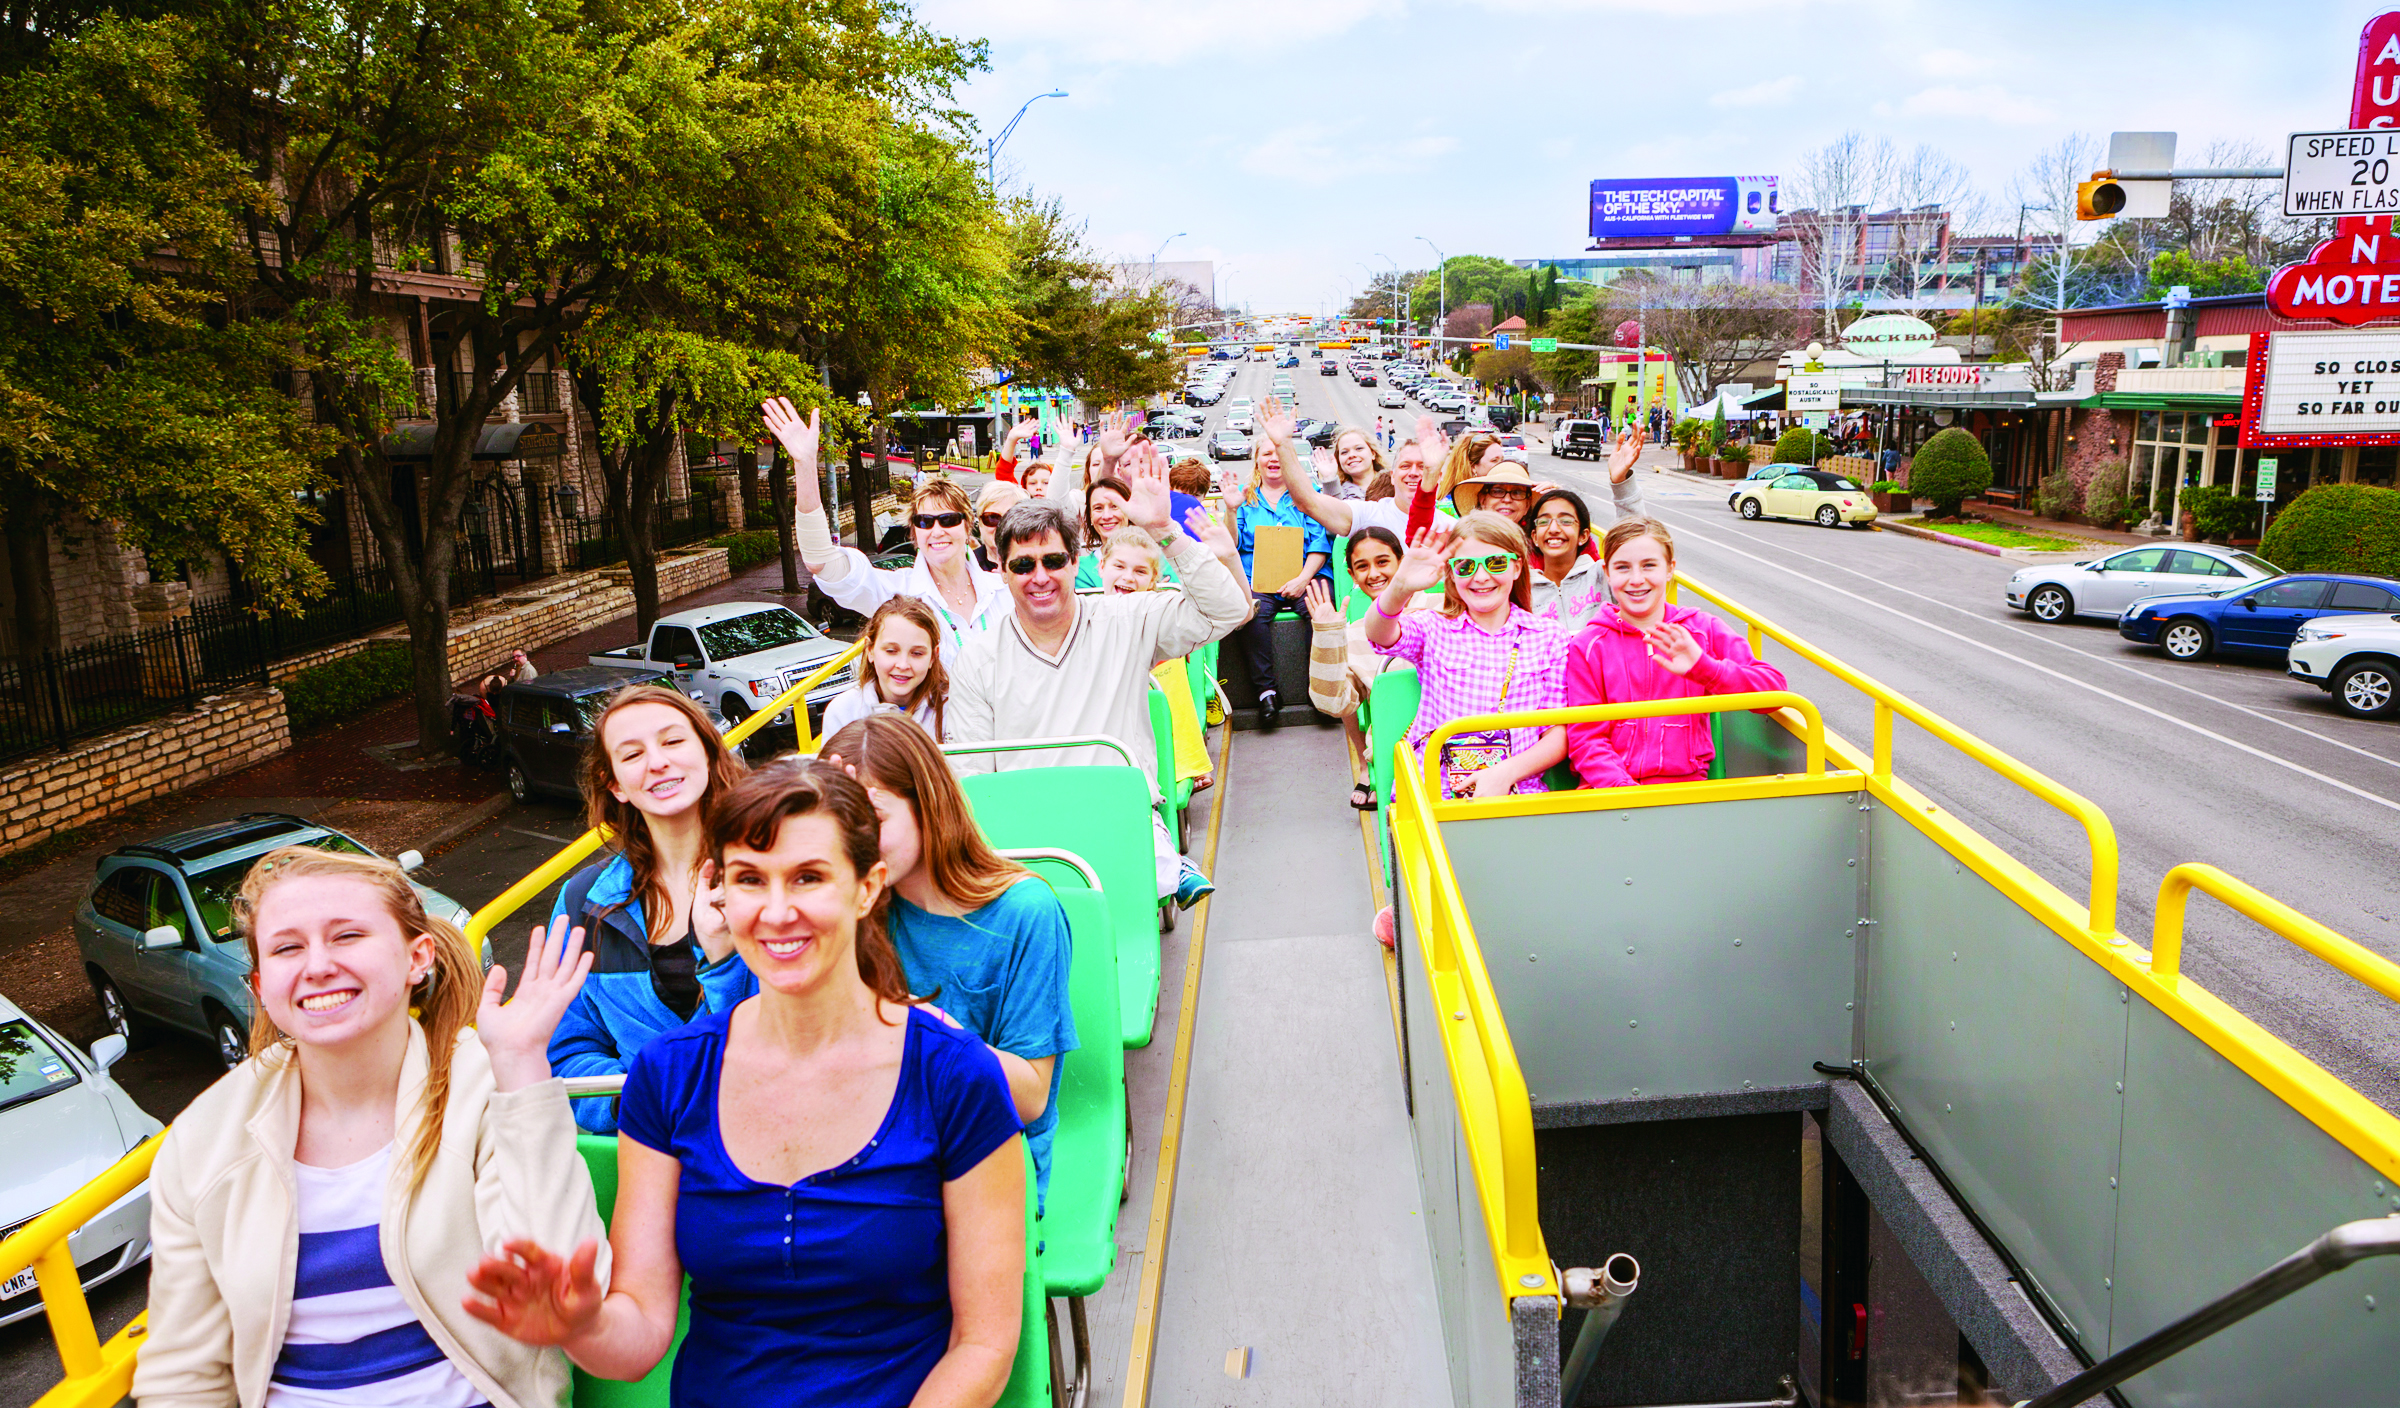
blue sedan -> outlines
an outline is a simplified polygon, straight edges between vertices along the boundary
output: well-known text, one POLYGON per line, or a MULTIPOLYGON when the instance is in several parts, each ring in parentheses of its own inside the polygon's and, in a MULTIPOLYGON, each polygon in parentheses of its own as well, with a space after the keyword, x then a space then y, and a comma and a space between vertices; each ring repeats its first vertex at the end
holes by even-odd
POLYGON ((2282 661, 2302 622, 2325 614, 2400 613, 2400 581, 2349 574, 2293 574, 2218 594, 2197 593, 2147 597, 2130 603, 2118 620, 2120 634, 2131 641, 2160 645, 2172 659, 2200 660, 2217 651, 2282 661))

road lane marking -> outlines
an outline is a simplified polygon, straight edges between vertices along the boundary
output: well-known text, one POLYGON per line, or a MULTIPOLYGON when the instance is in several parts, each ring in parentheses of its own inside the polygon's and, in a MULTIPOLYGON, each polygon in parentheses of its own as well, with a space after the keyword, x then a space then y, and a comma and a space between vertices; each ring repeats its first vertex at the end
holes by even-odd
MULTIPOLYGON (((2004 659, 2010 660, 2032 670, 2101 696, 2270 763, 2310 778, 2379 806, 2400 812, 2400 802, 2374 794, 2294 761, 2230 737, 2137 700, 2037 662, 1899 609, 1888 604, 1811 577, 1807 574, 1743 550, 1726 542, 1691 531, 1691 535, 1697 540, 1718 547, 1778 572, 1814 582, 1822 588, 1918 625, 2004 659)), ((1889 589, 1940 605, 1949 605, 1903 588, 1890 588, 1885 584, 1889 589)), ((2280 720, 2269 719, 2265 721, 2289 727, 2312 737, 2322 737, 2309 730, 2281 724, 2280 720)), ((2364 752, 2333 740, 2324 740, 2356 752, 2364 752)), ((2235 705, 2226 705, 2246 713, 2254 712, 2235 705)), ((2212 696, 2201 694, 2202 698, 2221 703, 2212 696)), ((1795 552, 1796 557, 1808 555, 1795 552)), ((2377 757, 2366 752, 2364 756, 2377 757)), ((1822 559, 1808 558, 1814 562, 1822 559)), ((1827 563, 1837 567, 1841 564, 1827 563)))

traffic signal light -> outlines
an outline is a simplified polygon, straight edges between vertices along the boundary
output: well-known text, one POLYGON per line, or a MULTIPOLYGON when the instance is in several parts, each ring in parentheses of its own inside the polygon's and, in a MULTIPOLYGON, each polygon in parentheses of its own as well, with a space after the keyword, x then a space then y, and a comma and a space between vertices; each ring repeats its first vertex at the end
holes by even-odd
POLYGON ((2096 179, 2078 183, 2076 219, 2086 221, 2114 218, 2123 208, 2125 203, 2123 186, 2112 179, 2096 179))
POLYGON ((2168 214, 2173 184, 2168 180, 2120 180, 2105 172, 2096 172, 2091 180, 2078 183, 2076 217, 2080 222, 2124 216, 2138 218, 2160 218, 2168 214))

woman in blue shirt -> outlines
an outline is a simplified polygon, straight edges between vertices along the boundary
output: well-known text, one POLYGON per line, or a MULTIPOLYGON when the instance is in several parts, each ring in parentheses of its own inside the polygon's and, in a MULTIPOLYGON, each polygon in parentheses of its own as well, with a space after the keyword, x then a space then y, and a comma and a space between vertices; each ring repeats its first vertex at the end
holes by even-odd
POLYGON ((673 1343, 682 1280, 691 1277, 689 1330, 676 1361, 670 1400, 678 1407, 992 1405, 1011 1373, 1022 1309, 1025 1195, 1019 1122, 997 1057, 979 1040, 911 1003, 900 964, 876 915, 886 889, 877 818, 864 787, 830 765, 797 761, 769 765, 734 784, 712 810, 711 831, 733 943, 761 985, 756 997, 658 1036, 634 1058, 620 1104, 619 1185, 605 1292, 591 1242, 566 1254, 516 1241, 476 1267, 471 1311, 524 1342, 557 1345, 593 1375, 631 1381, 651 1372, 673 1343))
MULTIPOLYGON (((1275 672, 1272 645, 1272 621, 1278 612, 1289 609, 1306 613, 1303 601, 1308 582, 1323 575, 1330 585, 1331 540, 1323 526, 1296 505, 1285 487, 1286 471, 1273 438, 1260 438, 1255 445, 1251 481, 1236 510, 1235 535, 1244 575, 1253 588, 1254 614, 1242 631, 1258 696, 1261 728, 1273 728, 1280 708, 1280 686, 1275 672), (1255 530, 1270 524, 1301 528, 1304 560, 1299 574, 1280 585, 1258 583, 1254 570, 1255 530)), ((1293 474, 1307 475, 1311 468, 1304 464, 1290 468, 1293 474)))
POLYGON ((911 990, 982 1039, 997 1053, 1028 1138, 1039 1194, 1047 1187, 1061 1056, 1078 1046, 1070 998, 1071 937, 1063 908, 1046 882, 997 854, 986 842, 947 759, 923 728, 895 714, 854 721, 826 739, 822 752, 866 785, 881 820, 881 851, 892 891, 885 918, 911 990))

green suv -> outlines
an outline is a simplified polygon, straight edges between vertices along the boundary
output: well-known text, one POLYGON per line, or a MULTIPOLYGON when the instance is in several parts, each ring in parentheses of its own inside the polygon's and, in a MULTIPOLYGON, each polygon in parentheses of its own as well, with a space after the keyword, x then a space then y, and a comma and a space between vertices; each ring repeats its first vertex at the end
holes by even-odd
MULTIPOLYGON (((190 1032, 208 1039, 228 1071, 247 1059, 252 1012, 250 956, 233 926, 232 902, 253 860, 278 847, 297 844, 373 856, 373 851, 349 836, 296 816, 252 812, 230 822, 175 833, 149 843, 121 847, 98 860, 95 882, 75 911, 72 926, 82 960, 110 1028, 130 1043, 152 1028, 190 1032)), ((424 886, 415 886, 429 914, 464 927, 471 914, 453 900, 424 886)), ((422 865, 420 853, 406 850, 397 860, 405 871, 422 865)))

